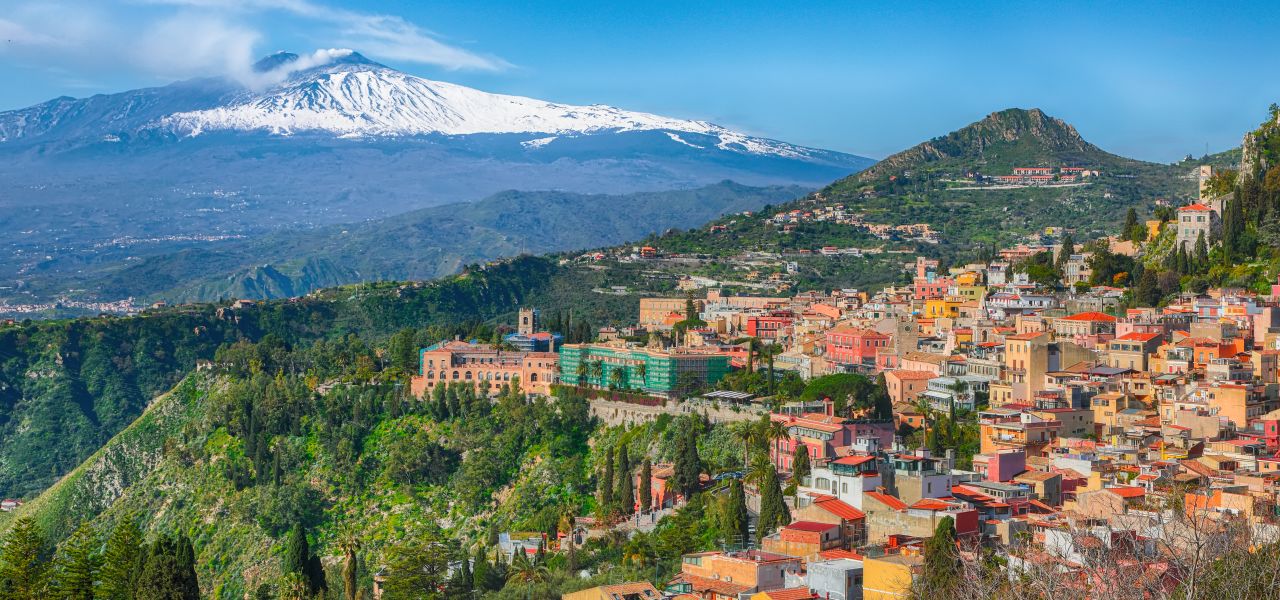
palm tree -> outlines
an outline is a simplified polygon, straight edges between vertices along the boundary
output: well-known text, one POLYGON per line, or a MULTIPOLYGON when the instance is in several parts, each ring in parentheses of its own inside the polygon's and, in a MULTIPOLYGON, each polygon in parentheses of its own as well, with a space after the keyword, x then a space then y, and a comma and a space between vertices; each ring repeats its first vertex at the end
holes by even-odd
POLYGON ((786 426, 780 421, 773 420, 769 415, 763 415, 761 424, 762 438, 766 445, 772 444, 776 445, 777 441, 789 438, 789 432, 786 426))
POLYGON ((730 427, 732 433, 737 439, 741 441, 743 448, 743 469, 748 468, 750 460, 750 453, 752 448, 760 437, 760 430, 758 422, 750 420, 734 422, 730 427))
POLYGON ((610 384, 615 388, 622 387, 624 378, 624 369, 619 368, 611 369, 609 376, 610 384))
POLYGON ((518 551, 515 556, 513 561, 509 568, 508 582, 514 581, 527 584, 534 583, 541 583, 547 581, 550 576, 550 571, 545 565, 537 564, 529 559, 526 552, 518 551))
POLYGON ((757 490, 762 490, 769 478, 773 476, 776 472, 772 463, 767 454, 760 452, 756 452, 752 458, 750 465, 743 480, 756 487, 757 490))
POLYGON ((576 373, 578 380, 580 386, 585 386, 586 380, 589 370, 588 365, 586 361, 580 361, 577 366, 576 373))
POLYGON ((598 382, 603 381, 603 373, 604 369, 602 360, 597 360, 590 363, 589 368, 589 377, 598 382))
POLYGON ((647 363, 642 362, 634 366, 634 375, 639 381, 640 387, 645 387, 647 374, 647 363))

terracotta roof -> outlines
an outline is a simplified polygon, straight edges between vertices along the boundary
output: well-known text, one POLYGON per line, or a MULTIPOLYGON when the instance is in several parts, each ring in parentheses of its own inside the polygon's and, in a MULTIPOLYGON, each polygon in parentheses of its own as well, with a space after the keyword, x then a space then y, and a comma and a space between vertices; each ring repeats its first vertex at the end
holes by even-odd
POLYGON ((1213 209, 1203 204, 1199 203, 1195 203, 1178 208, 1179 211, 1210 211, 1213 209))
POLYGON ((830 462, 837 464, 854 466, 875 460, 875 456, 857 455, 849 455, 830 462))
POLYGON ((925 380, 937 377, 935 373, 927 371, 911 370, 890 370, 885 375, 892 374, 900 379, 915 380, 923 379, 925 380))
POLYGON ((1160 337, 1160 334, 1156 333, 1149 333, 1131 332, 1117 338, 1117 340, 1134 341, 1148 341, 1160 337))
POLYGON ((1036 339, 1046 334, 1046 332, 1027 332, 1020 334, 1006 336, 1006 340, 1025 341, 1036 339))
MULTIPOLYGON (((764 598, 768 600, 810 600, 817 597, 805 586, 800 588, 790 588, 767 591, 762 593, 764 598)), ((761 597, 758 595, 752 598, 761 597)))
POLYGON ((909 507, 901 500, 894 496, 877 492, 864 492, 864 497, 869 497, 885 505, 894 510, 904 510, 909 507))
POLYGON ((811 532, 823 532, 839 526, 835 524, 823 523, 812 521, 797 521, 786 525, 782 528, 798 531, 811 532))
POLYGON ((820 551, 819 556, 825 560, 842 559, 863 560, 864 556, 852 551, 839 549, 820 551))
POLYGON ((1073 321, 1106 322, 1117 322, 1117 317, 1100 312, 1092 311, 1090 312, 1084 312, 1062 318, 1062 320, 1073 321))
POLYGON ((865 513, 837 498, 832 496, 819 495, 815 496, 813 505, 838 517, 844 520, 860 520, 865 519, 865 513))
POLYGON ((1107 487, 1109 488, 1103 488, 1123 498, 1131 499, 1144 497, 1146 493, 1145 489, 1140 487, 1107 487))
POLYGON ((645 594, 648 592, 652 592, 651 598, 660 598, 660 594, 656 588, 651 584, 647 582, 630 582, 620 584, 600 586, 599 590, 607 595, 612 594, 624 595, 629 594, 645 594))
POLYGON ((924 498, 910 506, 910 508, 923 510, 938 511, 947 510, 953 507, 951 504, 932 498, 924 498))
POLYGON ((750 586, 688 574, 682 573, 668 584, 685 583, 689 583, 692 587, 694 591, 700 593, 709 591, 717 594, 729 596, 737 596, 742 593, 751 590, 750 586))

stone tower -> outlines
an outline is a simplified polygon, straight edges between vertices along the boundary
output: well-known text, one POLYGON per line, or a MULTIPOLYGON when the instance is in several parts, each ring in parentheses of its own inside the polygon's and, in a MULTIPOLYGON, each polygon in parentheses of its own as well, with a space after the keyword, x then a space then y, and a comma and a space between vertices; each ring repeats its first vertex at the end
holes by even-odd
POLYGON ((520 308, 518 315, 518 326, 517 330, 518 334, 526 336, 531 335, 540 329, 539 317, 539 312, 533 308, 520 308))

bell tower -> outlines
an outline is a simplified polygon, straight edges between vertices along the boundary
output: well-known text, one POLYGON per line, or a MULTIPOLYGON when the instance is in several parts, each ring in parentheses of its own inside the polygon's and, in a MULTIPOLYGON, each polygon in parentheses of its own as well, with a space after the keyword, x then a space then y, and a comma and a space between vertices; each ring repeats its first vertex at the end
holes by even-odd
POLYGON ((540 327, 538 310, 532 308, 520 308, 518 315, 518 324, 517 331, 519 335, 528 336, 538 331, 540 327))

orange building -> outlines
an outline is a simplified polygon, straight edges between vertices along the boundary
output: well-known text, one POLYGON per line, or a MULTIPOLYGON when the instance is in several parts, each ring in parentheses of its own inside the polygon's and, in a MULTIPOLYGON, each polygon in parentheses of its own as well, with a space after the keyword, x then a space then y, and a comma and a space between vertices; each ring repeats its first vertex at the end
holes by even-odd
POLYGON ((518 381, 524 392, 549 395, 551 385, 558 383, 558 354, 553 352, 504 351, 485 344, 477 344, 459 341, 448 341, 420 350, 420 371, 411 381, 411 391, 416 396, 428 393, 438 385, 444 383, 454 384, 468 383, 476 386, 478 392, 487 384, 490 391, 495 392, 504 384, 518 381))

